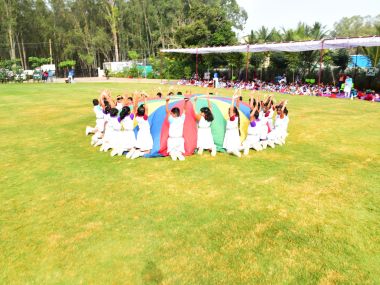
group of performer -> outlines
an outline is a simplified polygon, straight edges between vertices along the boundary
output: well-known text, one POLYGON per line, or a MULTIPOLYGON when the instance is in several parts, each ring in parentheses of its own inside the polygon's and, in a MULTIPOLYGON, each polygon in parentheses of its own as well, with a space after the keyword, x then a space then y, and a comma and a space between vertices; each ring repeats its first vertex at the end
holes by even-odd
MULTIPOLYGON (((112 149, 111 156, 121 155, 125 154, 127 159, 135 159, 151 152, 153 145, 153 139, 150 131, 151 127, 148 117, 149 111, 147 100, 147 94, 136 94, 132 97, 126 96, 119 96, 115 99, 112 98, 110 92, 105 90, 101 94, 99 99, 93 99, 93 108, 96 118, 96 127, 86 127, 86 135, 93 134, 91 141, 92 146, 100 146, 100 151, 106 152, 112 149), (136 136, 134 129, 136 120, 138 131, 136 136)), ((286 100, 275 105, 272 95, 261 100, 251 93, 249 101, 250 115, 247 136, 242 142, 240 135, 240 121, 239 108, 242 97, 235 92, 231 99, 225 131, 223 146, 227 153, 240 157, 242 150, 244 155, 248 155, 250 149, 261 151, 269 146, 273 148, 277 145, 283 145, 288 135, 287 131, 289 120, 286 100)), ((190 98, 184 97, 184 107, 182 113, 178 107, 168 108, 171 97, 170 92, 166 98, 166 112, 169 125, 169 135, 167 141, 167 152, 173 160, 185 160, 185 140, 183 134, 187 105, 190 98)), ((197 153, 201 155, 204 150, 209 150, 212 156, 216 155, 217 149, 213 138, 211 129, 214 119, 212 104, 207 96, 208 106, 200 108, 199 112, 194 110, 198 128, 197 139, 197 153)), ((156 98, 161 98, 161 92, 156 98)), ((194 97, 195 103, 198 97, 194 97)))

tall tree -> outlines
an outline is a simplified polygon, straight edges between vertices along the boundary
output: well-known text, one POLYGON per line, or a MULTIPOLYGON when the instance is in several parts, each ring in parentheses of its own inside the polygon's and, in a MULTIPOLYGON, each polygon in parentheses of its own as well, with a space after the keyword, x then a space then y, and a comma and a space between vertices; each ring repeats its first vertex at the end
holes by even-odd
POLYGON ((376 31, 375 26, 376 25, 380 24, 380 14, 375 17, 367 16, 363 17, 358 15, 350 17, 345 17, 340 20, 334 24, 334 28, 330 35, 336 37, 348 37, 367 36, 371 36, 375 35, 376 31))
POLYGON ((9 53, 11 60, 15 60, 16 58, 16 49, 15 34, 16 18, 17 4, 18 4, 16 0, 1 0, 0 5, 3 6, 4 13, 2 19, 3 20, 6 27, 6 37, 9 47, 9 53))
MULTIPOLYGON (((364 47, 363 49, 366 55, 371 59, 372 63, 373 66, 376 67, 380 66, 380 47, 364 47)), ((376 25, 375 26, 375 33, 378 35, 380 35, 380 24, 376 25)))
POLYGON ((111 31, 113 42, 115 55, 114 59, 117 63, 119 60, 119 54, 118 37, 119 17, 119 11, 116 0, 103 0, 102 3, 105 9, 104 10, 106 14, 106 19, 109 25, 111 31))

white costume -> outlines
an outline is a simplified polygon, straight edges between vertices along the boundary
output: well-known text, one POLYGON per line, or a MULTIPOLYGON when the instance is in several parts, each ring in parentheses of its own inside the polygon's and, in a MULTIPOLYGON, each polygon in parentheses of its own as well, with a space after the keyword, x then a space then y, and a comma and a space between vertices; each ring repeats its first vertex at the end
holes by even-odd
POLYGON ((262 125, 260 120, 253 120, 255 121, 251 121, 248 127, 247 136, 244 142, 243 143, 244 154, 247 155, 250 148, 252 148, 258 151, 262 150, 262 147, 260 142, 260 138, 262 125))
POLYGON ((351 90, 353 85, 353 81, 352 78, 348 77, 347 78, 345 81, 345 85, 344 89, 345 97, 351 97, 351 90))
POLYGON ((267 113, 266 116, 267 114, 266 118, 267 116, 267 121, 271 130, 272 130, 274 126, 273 123, 273 119, 274 111, 271 107, 270 109, 267 113))
POLYGON ((169 137, 167 143, 167 152, 170 154, 175 152, 183 154, 185 153, 184 145, 183 130, 184 123, 185 119, 185 114, 182 114, 182 115, 178 117, 173 117, 171 114, 168 119, 170 124, 169 129, 169 137))
POLYGON ((141 150, 139 151, 149 151, 152 149, 153 145, 153 140, 150 131, 150 125, 148 119, 148 117, 144 115, 145 116, 136 116, 136 120, 138 124, 139 128, 139 130, 137 134, 137 137, 135 147, 139 149, 141 150))
POLYGON ((120 143, 119 142, 121 129, 121 125, 119 121, 117 116, 113 117, 110 117, 109 121, 108 122, 108 134, 107 138, 108 138, 109 145, 113 150, 117 149, 120 143))
POLYGON ((119 113, 120 113, 123 107, 123 104, 119 102, 118 102, 115 107, 117 110, 118 108, 119 113))
POLYGON ((91 145, 95 145, 101 137, 104 130, 104 122, 105 124, 104 118, 104 114, 102 108, 98 105, 97 105, 93 107, 93 110, 95 114, 96 118, 96 124, 94 128, 92 127, 87 126, 86 129, 86 135, 87 135, 91 133, 95 134, 92 137, 91 141, 91 145))
POLYGON ((225 148, 228 153, 233 153, 239 156, 241 156, 236 153, 240 154, 239 150, 241 146, 239 131, 238 126, 238 121, 239 117, 233 116, 227 121, 226 130, 223 144, 223 148, 225 148))
POLYGON ((280 134, 281 138, 283 141, 284 144, 285 142, 285 140, 288 135, 287 128, 288 130, 289 118, 286 114, 283 119, 279 119, 282 121, 282 125, 281 128, 282 132, 280 134))
POLYGON ((268 140, 269 140, 277 144, 284 144, 287 136, 288 135, 287 130, 289 119, 286 115, 283 116, 285 117, 281 119, 280 115, 277 115, 276 118, 275 122, 275 126, 271 133, 268 134, 268 140))
POLYGON ((93 109, 96 117, 96 127, 95 127, 99 132, 103 132, 104 130, 104 116, 105 116, 102 109, 98 104, 96 107, 95 105, 93 109))
POLYGON ((110 126, 110 115, 109 113, 104 115, 105 129, 103 139, 102 139, 98 141, 99 145, 101 145, 100 151, 107 151, 110 147, 111 149, 110 141, 112 134, 112 130, 110 126))
POLYGON ((136 139, 134 131, 134 114, 127 115, 123 120, 119 120, 122 128, 119 134, 118 142, 117 147, 121 153, 128 150, 132 149, 136 144, 136 139))
POLYGON ((214 141, 212 136, 211 127, 211 122, 207 121, 202 115, 201 117, 198 124, 197 146, 198 149, 214 149, 215 147, 214 141))
POLYGON ((265 140, 267 139, 268 131, 268 127, 267 125, 268 121, 268 117, 266 117, 264 112, 262 111, 260 111, 259 115, 259 119, 261 123, 260 132, 260 138, 261 140, 265 140))

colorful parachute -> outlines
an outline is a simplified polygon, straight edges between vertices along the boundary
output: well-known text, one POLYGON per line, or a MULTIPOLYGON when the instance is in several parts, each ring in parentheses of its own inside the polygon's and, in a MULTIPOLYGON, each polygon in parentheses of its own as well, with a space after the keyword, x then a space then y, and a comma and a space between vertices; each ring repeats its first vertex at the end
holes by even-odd
MULTIPOLYGON (((152 157, 167 156, 167 143, 169 128, 169 123, 167 117, 165 103, 165 99, 149 99, 147 102, 149 115, 148 119, 151 127, 151 132, 153 139, 153 148, 147 157, 152 157)), ((185 155, 189 155, 193 154, 197 143, 197 123, 195 118, 194 105, 194 98, 198 97, 195 108, 198 113, 201 107, 208 107, 207 96, 197 94, 191 96, 187 105, 183 136, 185 141, 185 155)), ((231 98, 223 97, 210 96, 210 100, 214 117, 211 127, 214 140, 218 151, 224 152, 223 143, 226 125, 226 121, 228 118, 228 112, 231 102, 231 98)), ((241 140, 245 139, 249 122, 250 107, 245 103, 241 102, 239 109, 241 140)), ((184 97, 175 96, 171 98, 169 105, 169 109, 176 107, 180 109, 182 115, 184 104, 184 97)), ((137 125, 135 131, 136 135, 139 129, 137 125)))

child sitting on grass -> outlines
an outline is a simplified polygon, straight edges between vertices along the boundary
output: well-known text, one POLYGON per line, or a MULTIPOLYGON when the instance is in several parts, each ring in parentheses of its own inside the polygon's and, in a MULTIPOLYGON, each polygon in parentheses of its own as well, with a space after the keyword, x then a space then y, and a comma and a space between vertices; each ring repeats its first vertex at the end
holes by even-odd
POLYGON ((86 126, 86 136, 90 134, 94 134, 91 140, 91 145, 94 145, 97 141, 99 139, 102 137, 104 130, 104 114, 102 109, 100 105, 99 104, 99 100, 97 99, 93 99, 93 110, 95 114, 96 119, 96 123, 95 127, 86 126))
POLYGON ((113 147, 113 151, 111 152, 111 156, 117 155, 121 156, 125 151, 129 151, 135 146, 136 142, 134 131, 133 132, 134 126, 134 118, 135 115, 132 109, 132 113, 129 106, 124 106, 121 111, 118 120, 119 124, 120 122, 121 130, 117 133, 117 137, 114 143, 113 147))
POLYGON ((180 110, 177 106, 169 110, 169 106, 170 96, 166 100, 166 112, 168 117, 169 125, 169 137, 167 141, 167 151, 171 157, 173 161, 177 160, 177 159, 181 161, 185 160, 184 154, 185 152, 184 146, 183 129, 185 118, 187 103, 189 99, 185 98, 184 108, 181 116, 180 110))
POLYGON ((276 110, 277 114, 276 116, 274 128, 268 135, 268 140, 271 144, 275 143, 276 144, 281 145, 285 144, 285 140, 287 136, 287 129, 289 120, 287 114, 288 116, 288 110, 286 109, 287 101, 282 101, 281 103, 276 106, 276 110))
POLYGON ((223 146, 226 149, 227 153, 232 154, 238 157, 241 157, 241 154, 239 150, 241 148, 240 135, 240 121, 239 112, 236 106, 234 106, 234 102, 238 97, 234 94, 232 98, 231 103, 228 114, 229 118, 227 122, 223 146))
POLYGON ((246 139, 243 143, 244 155, 248 155, 249 153, 249 149, 251 148, 257 150, 255 151, 260 151, 262 150, 262 146, 260 142, 261 122, 259 118, 259 113, 258 108, 259 104, 256 101, 253 96, 253 94, 251 94, 250 101, 250 107, 251 111, 250 116, 250 122, 248 126, 247 135, 246 139))
POLYGON ((150 125, 148 119, 148 106, 146 102, 146 97, 144 97, 144 103, 137 108, 138 101, 134 98, 135 104, 134 109, 137 109, 136 120, 138 124, 139 128, 136 141, 135 147, 130 150, 126 156, 126 158, 137 159, 135 158, 141 157, 149 153, 153 147, 153 141, 152 136, 150 132, 150 125))
MULTIPOLYGON (((212 109, 210 101, 209 96, 207 97, 208 103, 208 107, 203 107, 200 109, 200 113, 196 113, 196 119, 198 122, 197 145, 199 155, 202 155, 203 150, 211 150, 211 156, 216 156, 216 147, 213 138, 211 130, 211 125, 214 118, 212 113, 212 109)), ((197 97, 193 100, 195 100, 194 109, 197 101, 197 97)))

